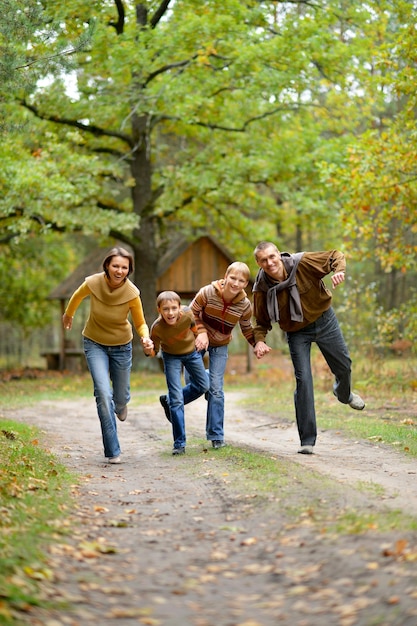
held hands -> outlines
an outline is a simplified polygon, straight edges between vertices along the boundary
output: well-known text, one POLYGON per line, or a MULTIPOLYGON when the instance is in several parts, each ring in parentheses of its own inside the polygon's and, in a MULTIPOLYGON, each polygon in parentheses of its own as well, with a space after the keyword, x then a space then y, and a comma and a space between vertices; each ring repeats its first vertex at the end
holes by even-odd
POLYGON ((266 354, 270 352, 272 348, 262 341, 258 341, 254 347, 254 353, 258 359, 260 359, 266 354))
POLYGON ((72 326, 73 318, 64 313, 63 317, 62 318, 64 330, 71 330, 72 326))
POLYGON ((201 351, 207 349, 209 345, 209 341, 208 336, 206 332, 205 332, 198 334, 195 340, 195 346, 197 351, 201 351))
POLYGON ((154 349, 154 345, 152 340, 148 337, 141 337, 140 339, 144 353, 149 356, 153 354, 154 349))
POLYGON ((343 272, 337 272, 331 276, 331 280, 333 289, 334 289, 345 280, 345 273, 343 272))

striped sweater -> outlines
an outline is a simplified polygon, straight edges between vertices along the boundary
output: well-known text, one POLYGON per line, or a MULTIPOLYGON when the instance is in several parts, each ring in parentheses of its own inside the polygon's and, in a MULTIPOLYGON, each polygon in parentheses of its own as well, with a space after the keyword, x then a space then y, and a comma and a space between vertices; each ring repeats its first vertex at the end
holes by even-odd
POLYGON ((192 301, 190 306, 195 316, 199 333, 205 330, 209 338, 209 345, 215 347, 226 345, 231 341, 233 328, 239 323, 241 332, 251 346, 255 345, 253 329, 251 322, 252 312, 251 304, 244 289, 230 302, 226 302, 222 296, 223 292, 224 280, 222 279, 213 282, 201 288, 192 301))

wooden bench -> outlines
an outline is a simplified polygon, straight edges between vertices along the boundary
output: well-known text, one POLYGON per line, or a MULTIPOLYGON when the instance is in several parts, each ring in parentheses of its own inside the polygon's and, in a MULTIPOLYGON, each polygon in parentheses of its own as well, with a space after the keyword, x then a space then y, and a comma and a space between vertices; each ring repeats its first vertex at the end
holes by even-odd
MULTIPOLYGON (((64 354, 64 369, 67 369, 71 371, 80 370, 85 371, 87 368, 84 352, 82 349, 70 348, 66 348, 64 354)), ((60 361, 61 355, 60 351, 54 350, 40 352, 41 356, 45 358, 48 370, 60 370, 60 361)))

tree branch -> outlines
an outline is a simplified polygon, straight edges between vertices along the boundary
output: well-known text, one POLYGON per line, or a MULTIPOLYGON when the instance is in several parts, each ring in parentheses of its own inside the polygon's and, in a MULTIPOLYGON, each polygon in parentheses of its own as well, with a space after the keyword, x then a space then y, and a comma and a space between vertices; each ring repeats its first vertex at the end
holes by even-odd
POLYGON ((162 0, 160 5, 159 7, 154 14, 150 21, 151 28, 155 28, 156 26, 164 15, 171 1, 172 0, 162 0))
POLYGON ((73 48, 70 50, 61 52, 48 56, 35 59, 26 63, 22 65, 17 66, 13 69, 18 70, 27 68, 35 64, 40 63, 65 56, 70 56, 77 53, 79 50, 79 48, 73 48))
POLYGON ((169 64, 161 67, 150 74, 149 75, 143 85, 144 86, 148 85, 154 78, 163 73, 173 69, 185 67, 193 61, 199 55, 195 55, 189 59, 175 63, 169 64))
POLYGON ((109 21, 109 25, 115 28, 117 34, 119 35, 123 33, 124 29, 125 15, 125 11, 124 6, 122 0, 114 0, 117 10, 118 18, 117 22, 109 21))
MULTIPOLYGON (((194 121, 187 122, 191 126, 199 126, 213 130, 218 130, 230 132, 236 132, 241 133, 246 132, 248 126, 253 123, 271 116, 282 111, 290 111, 299 108, 300 104, 295 104, 293 105, 281 106, 277 107, 272 110, 248 119, 239 127, 230 127, 206 122, 194 121)), ((157 119, 158 122, 166 120, 173 121, 184 121, 179 118, 171 116, 162 116, 157 119)), ((312 104, 304 106, 317 106, 312 104)))
POLYGON ((35 106, 30 104, 24 100, 20 100, 19 103, 24 107, 31 111, 38 118, 43 120, 52 122, 77 128, 98 137, 112 137, 117 138, 127 143, 131 147, 133 148, 133 142, 130 136, 119 132, 107 130, 94 125, 85 124, 77 120, 73 120, 68 118, 60 118, 56 116, 41 113, 35 106))

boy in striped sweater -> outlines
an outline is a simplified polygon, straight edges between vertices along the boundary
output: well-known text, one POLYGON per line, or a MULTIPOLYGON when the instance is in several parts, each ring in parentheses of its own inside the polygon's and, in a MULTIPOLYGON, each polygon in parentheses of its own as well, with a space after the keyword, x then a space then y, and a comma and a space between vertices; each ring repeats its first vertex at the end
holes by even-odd
MULTIPOLYGON (((206 434, 207 440, 211 441, 213 448, 217 449, 224 446, 224 376, 228 355, 228 345, 232 338, 232 330, 238 324, 243 335, 250 345, 254 347, 255 343, 253 328, 251 323, 252 309, 251 304, 245 292, 250 276, 250 268, 243 262, 234 262, 227 268, 224 278, 213 282, 201 288, 192 301, 190 305, 196 319, 198 334, 195 341, 196 349, 202 352, 208 351, 209 359, 209 390, 206 395, 208 402, 206 420, 206 434)), ((264 354, 270 351, 269 347, 265 345, 264 354)))

